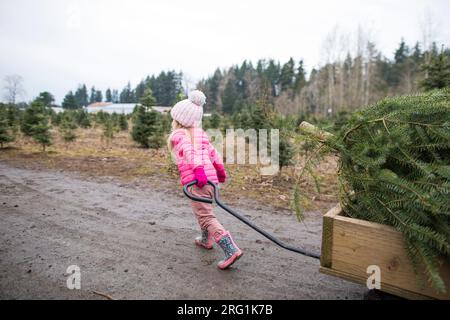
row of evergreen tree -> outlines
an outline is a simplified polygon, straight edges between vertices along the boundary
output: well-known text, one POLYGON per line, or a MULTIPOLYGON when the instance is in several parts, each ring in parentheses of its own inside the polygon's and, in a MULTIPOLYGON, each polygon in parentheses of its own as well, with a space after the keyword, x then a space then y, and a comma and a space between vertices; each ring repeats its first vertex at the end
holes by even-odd
MULTIPOLYGON (((102 137, 109 144, 113 139, 116 132, 121 131, 129 132, 132 139, 142 147, 157 149, 162 147, 171 128, 170 114, 162 114, 152 109, 152 105, 156 102, 149 89, 130 115, 103 112, 89 113, 83 109, 67 109, 62 112, 57 113, 51 108, 51 104, 46 104, 41 97, 46 95, 46 93, 41 94, 24 109, 19 108, 12 104, 0 104, 0 141, 2 148, 4 143, 13 142, 20 132, 24 137, 29 137, 42 146, 44 152, 48 146, 53 144, 53 134, 56 129, 60 136, 67 144, 77 139, 77 128, 101 127, 103 131, 102 137), (129 120, 133 127, 129 131, 129 120)), ((280 155, 280 165, 284 166, 289 165, 292 157, 292 149, 289 139, 291 134, 295 132, 295 128, 300 120, 289 116, 284 117, 274 111, 273 106, 267 101, 259 101, 246 116, 241 116, 240 112, 232 116, 222 116, 214 112, 211 117, 205 117, 203 126, 205 130, 211 128, 225 130, 229 128, 260 129, 281 128, 280 155)))
POLYGON ((131 115, 113 113, 111 114, 101 111, 90 114, 85 110, 80 108, 74 109, 66 109, 62 112, 58 113, 52 108, 53 96, 47 92, 43 92, 25 108, 20 108, 14 104, 6 104, 0 103, 0 143, 2 147, 6 143, 14 141, 18 134, 31 138, 42 146, 43 151, 53 143, 52 130, 57 128, 63 140, 67 142, 74 141, 77 137, 76 128, 88 128, 92 126, 101 126, 103 130, 103 138, 110 142, 117 131, 128 131, 130 118, 133 125, 130 135, 140 146, 148 148, 160 148, 164 143, 164 136, 170 131, 170 122, 169 115, 164 115, 150 108, 155 104, 156 100, 152 95, 151 89, 147 88, 141 100, 141 104, 137 105, 131 115))
MULTIPOLYGON (((150 87, 147 87, 131 115, 126 116, 122 114, 109 114, 101 111, 94 114, 89 114, 84 109, 66 110, 61 113, 55 113, 52 108, 53 97, 49 92, 42 92, 27 108, 21 108, 13 104, 0 104, 0 144, 12 142, 19 129, 25 136, 29 136, 42 145, 44 150, 52 141, 50 131, 51 125, 58 127, 62 137, 66 141, 72 141, 77 138, 73 131, 78 127, 87 128, 93 124, 103 126, 103 135, 109 142, 114 136, 114 132, 121 130, 128 130, 128 119, 133 125, 130 134, 133 140, 143 147, 150 148, 160 148, 170 130, 170 115, 164 115, 153 110, 156 100, 150 87)), ((342 110, 327 117, 317 117, 311 113, 302 113, 291 115, 284 115, 277 110, 272 95, 263 95, 250 106, 235 111, 230 115, 213 112, 211 117, 205 117, 203 121, 203 128, 206 130, 210 128, 225 130, 229 128, 257 129, 279 129, 281 134, 280 138, 280 167, 291 164, 295 146, 291 142, 295 140, 299 124, 305 120, 335 132, 346 122, 351 113, 346 110, 342 110)), ((449 85, 448 80, 449 68, 440 68, 441 64, 446 63, 447 56, 441 54, 437 56, 437 68, 426 69, 429 73, 422 83, 422 87, 426 90, 449 85)), ((178 99, 185 98, 179 95, 178 99)), ((309 146, 303 145, 304 149, 309 146)))
POLYGON ((178 73, 174 71, 163 71, 157 76, 153 75, 147 77, 138 83, 136 87, 132 88, 130 81, 120 92, 116 89, 106 89, 104 95, 101 90, 97 90, 93 85, 89 91, 85 84, 80 84, 75 91, 70 91, 66 94, 62 103, 62 107, 66 109, 76 109, 97 102, 128 103, 138 103, 144 95, 147 88, 151 89, 157 105, 170 106, 176 102, 179 95, 182 91, 182 73, 178 73))

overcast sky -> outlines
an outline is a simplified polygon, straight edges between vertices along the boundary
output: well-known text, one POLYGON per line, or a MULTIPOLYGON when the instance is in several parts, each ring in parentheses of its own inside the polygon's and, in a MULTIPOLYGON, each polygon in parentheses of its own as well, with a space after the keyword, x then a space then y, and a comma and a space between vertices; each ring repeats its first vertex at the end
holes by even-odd
POLYGON ((450 45, 450 0, 377 0, 251 1, 237 0, 215 1, 208 0, 198 1, 92 0, 69 1, 59 0, 0 0, 0 77, 11 74, 18 74, 23 77, 26 94, 23 99, 29 101, 45 89, 54 94, 58 103, 69 90, 74 90, 80 82, 104 90, 108 87, 120 89, 130 80, 133 86, 146 75, 169 69, 182 70, 193 83, 210 74, 218 67, 225 68, 249 58, 254 62, 260 58, 274 58, 283 62, 292 56, 295 60, 304 59, 308 70, 324 62, 323 41, 336 25, 342 34, 354 34, 359 24, 370 32, 371 38, 386 56, 391 57, 401 38, 411 45, 422 40, 421 22, 426 11, 433 19, 433 38, 440 43, 450 45))

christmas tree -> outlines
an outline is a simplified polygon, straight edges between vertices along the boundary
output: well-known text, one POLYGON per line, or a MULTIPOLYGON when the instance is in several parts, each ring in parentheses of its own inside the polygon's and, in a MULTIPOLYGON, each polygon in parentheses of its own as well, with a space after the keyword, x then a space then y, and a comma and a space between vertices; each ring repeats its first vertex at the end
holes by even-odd
POLYGON ((406 241, 407 250, 415 267, 422 264, 430 281, 440 293, 446 291, 445 285, 439 274, 440 258, 449 259, 450 253, 450 88, 422 94, 385 99, 374 105, 354 114, 335 136, 318 130, 307 124, 301 124, 302 132, 318 143, 322 149, 335 152, 339 157, 338 179, 340 192, 339 199, 345 214, 351 217, 372 221, 392 226, 402 233, 406 241))
POLYGON ((59 126, 59 131, 63 140, 67 143, 74 141, 77 137, 75 131, 77 128, 77 126, 74 120, 72 115, 68 113, 64 114, 59 126))
POLYGON ((142 105, 138 105, 133 116, 133 125, 131 135, 133 140, 140 144, 142 146, 146 148, 159 148, 164 144, 162 122, 161 116, 158 112, 153 110, 152 108, 148 108, 142 105))
POLYGON ((34 101, 26 110, 24 116, 21 127, 22 132, 27 136, 31 137, 42 146, 44 153, 46 148, 46 147, 52 144, 51 137, 49 121, 49 117, 46 110, 45 106, 42 102, 38 101, 34 101))
POLYGON ((8 118, 8 113, 7 106, 4 104, 0 103, 0 146, 3 147, 4 143, 12 142, 15 138, 13 129, 8 118))

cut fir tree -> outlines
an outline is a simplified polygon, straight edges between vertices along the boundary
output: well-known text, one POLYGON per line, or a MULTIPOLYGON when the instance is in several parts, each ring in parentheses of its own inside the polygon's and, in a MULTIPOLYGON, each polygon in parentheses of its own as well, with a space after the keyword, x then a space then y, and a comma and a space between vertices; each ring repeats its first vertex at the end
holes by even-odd
MULTIPOLYGON (((439 273, 440 261, 450 258, 450 88, 421 94, 385 99, 374 105, 354 114, 335 136, 302 122, 300 129, 307 137, 320 144, 318 154, 332 152, 339 156, 338 182, 339 186, 339 201, 346 215, 351 217, 392 226, 404 235, 407 251, 416 269, 419 265, 424 267, 428 278, 437 291, 442 293, 449 289, 445 285, 439 273)), ((306 172, 313 172, 309 168, 306 172)))

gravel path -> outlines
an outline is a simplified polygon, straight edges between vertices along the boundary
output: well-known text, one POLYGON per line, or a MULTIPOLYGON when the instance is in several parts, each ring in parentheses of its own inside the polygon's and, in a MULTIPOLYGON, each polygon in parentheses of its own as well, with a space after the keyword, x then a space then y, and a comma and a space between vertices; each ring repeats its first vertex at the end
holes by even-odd
MULTIPOLYGON (((90 179, 59 171, 36 171, 16 168, 0 162, 0 299, 105 299, 92 291, 104 293, 118 299, 361 299, 365 290, 361 286, 318 273, 319 261, 281 249, 217 207, 216 212, 222 222, 233 234, 244 255, 231 270, 221 271, 214 266, 220 255, 218 249, 206 251, 196 247, 192 240, 199 232, 189 205, 189 201, 172 183, 161 181, 157 190, 135 182, 126 183, 107 177, 90 179), (72 264, 81 268, 81 290, 69 290, 66 286, 66 270, 72 264)), ((298 223, 293 215, 260 207, 254 203, 241 202, 232 204, 259 225, 274 233, 287 242, 319 252, 321 239, 321 214, 308 213, 304 223, 298 223)))

